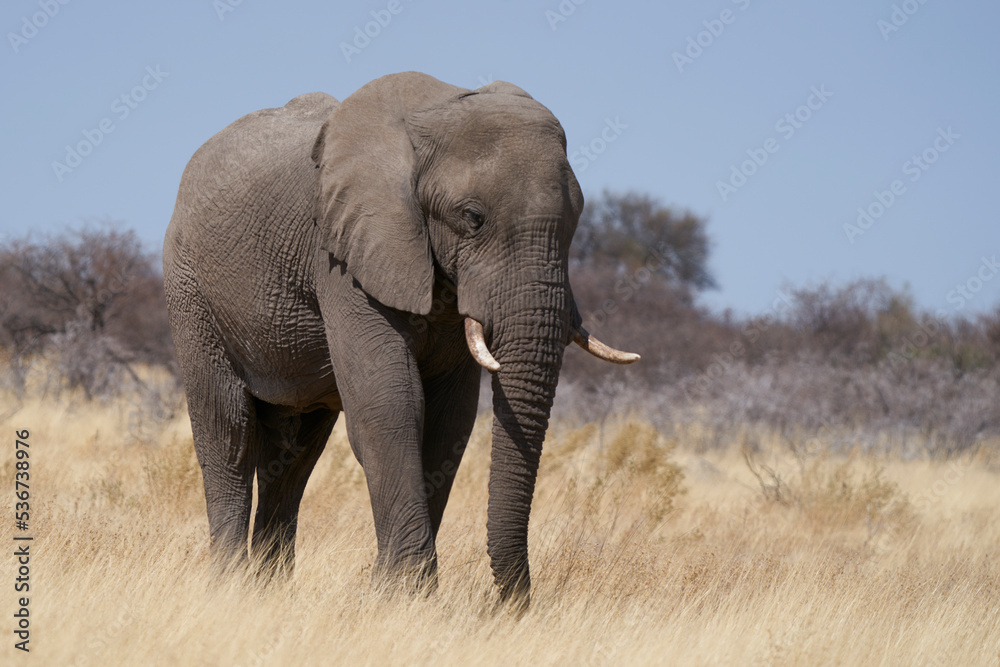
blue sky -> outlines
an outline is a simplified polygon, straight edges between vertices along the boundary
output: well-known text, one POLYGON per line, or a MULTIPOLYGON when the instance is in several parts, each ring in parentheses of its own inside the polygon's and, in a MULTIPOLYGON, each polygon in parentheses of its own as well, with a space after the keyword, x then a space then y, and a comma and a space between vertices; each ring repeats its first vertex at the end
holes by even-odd
POLYGON ((1000 151, 1000 3, 876 0, 791 4, 748 0, 654 3, 563 0, 466 3, 428 0, 375 0, 353 3, 204 0, 152 3, 19 0, 5 2, 0 13, 3 94, 0 98, 4 155, 0 168, 6 204, 0 225, 3 238, 107 219, 135 228, 150 248, 159 249, 186 161, 207 138, 243 114, 319 89, 342 99, 371 79, 395 71, 422 70, 452 84, 474 88, 492 79, 511 80, 550 108, 565 126, 573 165, 585 192, 637 189, 706 218, 713 243, 711 266, 721 288, 701 298, 712 309, 732 308, 739 314, 762 312, 776 299, 779 287, 884 275, 893 286, 909 288, 919 306, 935 312, 970 315, 1000 306, 1000 279, 992 259, 1000 253, 1000 223, 995 202, 1000 151))

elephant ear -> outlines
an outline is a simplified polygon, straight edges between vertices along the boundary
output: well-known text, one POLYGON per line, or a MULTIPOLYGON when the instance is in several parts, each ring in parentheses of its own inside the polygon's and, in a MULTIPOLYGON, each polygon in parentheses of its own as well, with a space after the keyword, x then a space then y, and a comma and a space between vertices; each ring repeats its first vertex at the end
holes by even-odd
POLYGON ((431 312, 434 269, 426 221, 416 195, 416 155, 404 122, 409 114, 445 103, 465 91, 422 74, 410 72, 384 76, 367 84, 343 101, 324 123, 313 148, 312 157, 320 171, 315 216, 321 235, 321 247, 342 263, 367 293, 386 306, 420 314, 431 312))

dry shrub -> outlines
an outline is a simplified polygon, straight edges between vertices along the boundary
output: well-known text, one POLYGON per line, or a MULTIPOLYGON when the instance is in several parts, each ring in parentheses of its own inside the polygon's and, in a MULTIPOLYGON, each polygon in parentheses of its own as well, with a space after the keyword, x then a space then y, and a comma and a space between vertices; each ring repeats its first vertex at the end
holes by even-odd
POLYGON ((553 438, 552 452, 543 461, 540 476, 540 485, 561 484, 567 513, 575 507, 583 507, 583 516, 600 517, 611 513, 617 517, 628 517, 634 522, 641 522, 646 529, 653 529, 665 520, 674 509, 677 497, 684 493, 682 469, 671 459, 677 443, 665 437, 649 422, 631 418, 612 425, 589 423, 553 438), (605 432, 611 432, 605 444, 605 432))
POLYGON ((838 459, 825 451, 806 456, 799 450, 793 461, 787 459, 784 466, 764 463, 760 452, 745 444, 742 452, 747 466, 757 480, 765 502, 795 509, 815 533, 828 533, 864 527, 870 539, 882 531, 897 532, 912 528, 916 515, 908 498, 893 481, 886 479, 884 467, 871 457, 863 458, 856 450, 845 458, 838 459))
POLYGON ((606 448, 604 457, 606 480, 618 476, 623 488, 642 489, 637 500, 644 509, 645 517, 655 525, 664 520, 673 509, 676 497, 683 493, 683 471, 670 459, 677 443, 663 437, 651 423, 635 420, 625 422, 606 448))
POLYGON ((547 440, 539 477, 533 522, 542 545, 542 554, 536 567, 549 572, 550 586, 542 586, 539 595, 559 599, 582 589, 592 598, 635 592, 643 587, 645 579, 632 576, 609 576, 608 572, 651 572, 654 563, 643 554, 641 546, 649 536, 662 528, 676 511, 676 500, 684 491, 682 470, 672 459, 675 443, 667 439, 651 424, 637 419, 627 419, 611 425, 591 422, 562 432, 547 440))
POLYGON ((110 473, 105 476, 92 480, 89 486, 91 495, 97 505, 107 509, 118 506, 125 507, 138 507, 137 499, 126 494, 122 480, 114 478, 110 473))
POLYGON ((806 469, 795 491, 797 505, 819 530, 833 530, 865 526, 871 535, 885 528, 896 531, 910 527, 914 518, 913 509, 906 495, 901 492, 897 484, 885 478, 885 469, 871 460, 860 464, 855 455, 836 464, 822 457, 806 469))
POLYGON ((173 438, 167 443, 146 454, 146 460, 143 467, 149 492, 149 500, 167 512, 188 515, 198 508, 201 497, 202 480, 192 438, 173 438))

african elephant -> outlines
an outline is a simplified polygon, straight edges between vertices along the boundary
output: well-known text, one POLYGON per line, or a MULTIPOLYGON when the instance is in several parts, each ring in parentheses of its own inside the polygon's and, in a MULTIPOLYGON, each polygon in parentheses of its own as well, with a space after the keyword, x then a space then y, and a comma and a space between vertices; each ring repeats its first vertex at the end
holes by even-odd
POLYGON ((213 554, 228 562, 246 560, 254 474, 258 493, 250 555, 263 566, 286 573, 291 567, 298 511, 305 485, 341 410, 346 414, 349 441, 366 477, 379 547, 374 572, 391 581, 437 582, 435 536, 476 415, 482 365, 491 371, 494 413, 488 512, 488 552, 501 599, 529 597, 528 520, 539 459, 565 347, 571 340, 612 362, 627 363, 639 357, 607 348, 583 330, 568 280, 566 258, 584 199, 567 159, 565 134, 553 114, 518 87, 498 81, 471 92, 413 72, 385 76, 367 84, 342 102, 318 92, 242 117, 207 141, 186 166, 164 245, 163 268, 170 319, 204 485, 213 554))

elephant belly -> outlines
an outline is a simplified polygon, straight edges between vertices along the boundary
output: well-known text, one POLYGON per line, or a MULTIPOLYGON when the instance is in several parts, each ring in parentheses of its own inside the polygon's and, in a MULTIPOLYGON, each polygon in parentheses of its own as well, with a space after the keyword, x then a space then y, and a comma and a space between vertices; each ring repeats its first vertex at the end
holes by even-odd
POLYGON ((293 408, 300 412, 306 412, 322 407, 338 411, 343 409, 332 371, 327 363, 327 368, 318 368, 314 371, 281 376, 251 371, 248 375, 247 384, 252 394, 260 400, 275 405, 293 408))
POLYGON ((340 410, 340 400, 332 367, 323 323, 319 316, 307 308, 266 317, 257 318, 252 322, 230 322, 225 336, 236 373, 244 381, 252 395, 265 402, 298 409, 304 411, 321 407, 340 410))

